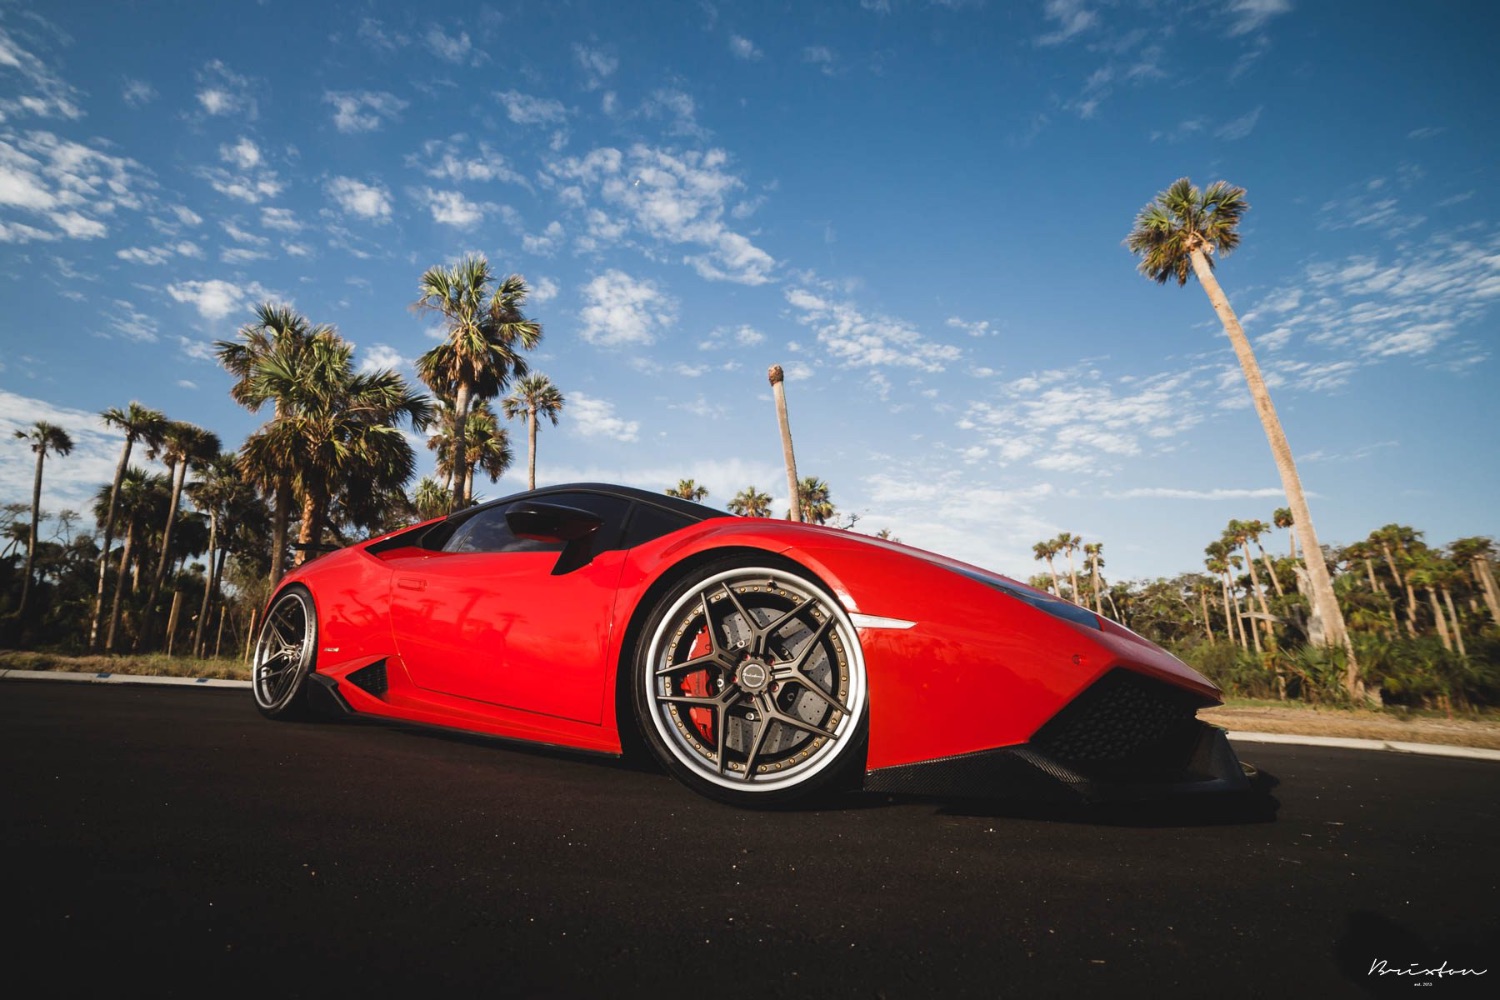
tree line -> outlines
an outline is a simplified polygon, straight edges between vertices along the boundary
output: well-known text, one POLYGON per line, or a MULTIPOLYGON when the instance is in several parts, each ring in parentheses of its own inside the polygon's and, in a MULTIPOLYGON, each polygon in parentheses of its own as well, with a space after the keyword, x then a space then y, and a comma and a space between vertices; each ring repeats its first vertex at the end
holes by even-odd
POLYGON ((528 485, 535 486, 538 425, 557 422, 567 399, 545 374, 530 370, 525 355, 542 341, 542 326, 523 313, 528 289, 520 275, 498 278, 483 255, 470 255, 451 266, 434 266, 421 275, 415 310, 440 316, 446 336, 416 361, 417 376, 430 395, 419 392, 394 370, 356 368, 353 345, 329 325, 316 324, 286 305, 262 303, 233 339, 215 342, 216 358, 233 379, 231 398, 268 419, 235 451, 224 451, 216 434, 135 401, 100 415, 124 437, 112 482, 99 487, 92 506, 97 532, 73 532, 77 512, 62 511, 52 538, 40 538, 42 489, 47 460, 64 460, 74 449, 66 430, 41 420, 17 433, 36 456, 31 504, 13 503, 0 510, 0 531, 9 543, 0 555, 0 623, 6 644, 59 644, 72 649, 108 652, 222 652, 225 625, 235 645, 249 631, 251 616, 291 565, 367 535, 449 513, 475 503, 475 474, 497 481, 515 459, 502 417, 521 420, 527 431, 528 485), (428 435, 438 477, 425 477, 408 490, 417 463, 404 429, 428 435), (142 455, 165 466, 164 476, 131 463, 142 455))

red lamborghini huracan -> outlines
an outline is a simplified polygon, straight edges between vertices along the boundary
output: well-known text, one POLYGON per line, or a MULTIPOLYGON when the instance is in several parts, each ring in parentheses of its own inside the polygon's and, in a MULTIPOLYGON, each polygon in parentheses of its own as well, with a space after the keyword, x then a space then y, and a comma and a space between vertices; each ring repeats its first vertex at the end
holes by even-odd
POLYGON ((1170 654, 1106 618, 1013 580, 939 555, 844 530, 729 515, 701 505, 627 487, 574 483, 511 496, 353 546, 308 563, 286 577, 269 603, 256 647, 252 684, 258 708, 270 718, 293 718, 331 709, 616 755, 636 730, 667 770, 702 794, 741 805, 783 803, 838 785, 916 794, 1116 798, 1241 789, 1249 784, 1223 732, 1196 719, 1197 709, 1219 703, 1219 689, 1170 654))

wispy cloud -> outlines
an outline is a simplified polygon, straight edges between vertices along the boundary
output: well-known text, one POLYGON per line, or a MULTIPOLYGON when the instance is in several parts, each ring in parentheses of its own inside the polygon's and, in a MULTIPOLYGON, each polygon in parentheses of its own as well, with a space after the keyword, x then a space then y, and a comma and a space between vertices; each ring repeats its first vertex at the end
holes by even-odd
POLYGON ((389 191, 378 182, 371 184, 347 177, 340 176, 332 179, 325 185, 325 190, 345 214, 377 222, 387 221, 392 215, 392 204, 389 191))
POLYGON ((818 343, 838 362, 855 367, 909 367, 929 372, 940 372, 960 359, 962 352, 955 346, 933 341, 908 322, 888 316, 866 313, 849 301, 837 301, 826 291, 798 285, 785 293, 786 300, 797 313, 797 321, 815 332, 818 343))
POLYGON ((41 117, 77 119, 83 116, 76 90, 61 78, 40 58, 27 49, 17 37, 0 26, 0 81, 5 81, 5 95, 0 97, 0 121, 23 115, 41 117))
POLYGON ((505 109, 509 119, 517 124, 534 125, 560 124, 566 121, 568 116, 566 107, 560 101, 524 94, 514 89, 495 94, 505 109))
POLYGON ((613 403, 575 390, 568 393, 565 412, 568 416, 568 427, 585 437, 604 437, 621 442, 634 442, 638 439, 639 421, 623 419, 616 415, 613 403))
POLYGON ((1049 46, 1061 44, 1096 26, 1098 22, 1098 15, 1087 0, 1045 0, 1044 15, 1054 26, 1053 30, 1035 39, 1038 45, 1049 46))
POLYGON ((581 288, 585 305, 579 314, 582 325, 580 335, 589 343, 606 347, 652 344, 661 333, 675 325, 678 307, 675 299, 661 291, 655 283, 647 279, 637 279, 616 268, 595 277, 581 288))
POLYGON ((234 72, 221 60, 213 60, 205 65, 197 74, 199 88, 196 93, 197 104, 203 114, 211 117, 224 116, 239 116, 253 121, 258 115, 257 103, 251 93, 251 84, 249 79, 234 72))
POLYGON ((396 121, 410 103, 388 92, 380 91, 327 91, 324 95, 324 102, 333 106, 335 127, 342 133, 356 133, 372 131, 380 128, 383 123, 396 121))
POLYGON ((192 305, 204 319, 211 321, 220 320, 234 313, 246 310, 253 301, 275 297, 258 283, 243 285, 220 279, 202 281, 186 281, 167 285, 166 292, 176 302, 192 305))
POLYGON ((763 54, 750 39, 739 35, 731 35, 729 44, 730 51, 736 58, 747 61, 759 60, 763 54))

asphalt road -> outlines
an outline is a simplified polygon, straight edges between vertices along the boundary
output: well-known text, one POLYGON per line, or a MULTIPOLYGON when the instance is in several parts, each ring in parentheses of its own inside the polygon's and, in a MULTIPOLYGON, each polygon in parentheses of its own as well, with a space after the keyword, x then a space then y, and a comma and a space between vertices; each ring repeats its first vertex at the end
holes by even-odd
POLYGON ((1241 748, 1265 772, 1269 793, 1250 807, 1081 810, 854 795, 814 811, 745 812, 700 799, 650 768, 379 724, 277 724, 260 719, 245 692, 0 682, 0 890, 8 928, 0 932, 7 996, 359 996, 608 997, 671 993, 706 997, 1361 996, 1373 991, 1429 997, 1491 993, 1500 971, 1500 765, 1490 762, 1276 746, 1241 748), (1370 974, 1377 960, 1388 968, 1490 969, 1484 977, 1370 974))

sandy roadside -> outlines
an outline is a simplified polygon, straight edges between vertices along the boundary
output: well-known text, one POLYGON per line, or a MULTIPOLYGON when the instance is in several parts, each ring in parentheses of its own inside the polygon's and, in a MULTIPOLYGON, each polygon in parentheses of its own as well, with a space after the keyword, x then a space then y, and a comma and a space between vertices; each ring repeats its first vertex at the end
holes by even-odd
POLYGON ((1320 710, 1308 707, 1223 707, 1199 712, 1200 718, 1233 731, 1343 737, 1500 749, 1500 720, 1483 720, 1424 718, 1402 719, 1372 712, 1344 710, 1320 710))

